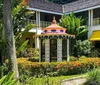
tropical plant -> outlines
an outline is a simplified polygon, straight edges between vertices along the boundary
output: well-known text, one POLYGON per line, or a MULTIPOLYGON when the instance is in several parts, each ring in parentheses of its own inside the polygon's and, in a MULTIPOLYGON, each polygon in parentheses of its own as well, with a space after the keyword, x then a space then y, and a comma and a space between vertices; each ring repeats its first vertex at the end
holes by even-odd
POLYGON ((60 20, 60 25, 66 28, 67 29, 67 33, 75 35, 76 39, 78 40, 80 40, 78 39, 83 40, 87 38, 87 31, 86 26, 81 25, 81 18, 76 17, 74 14, 75 13, 70 13, 70 15, 68 15, 64 14, 60 20))
POLYGON ((14 77, 15 73, 13 72, 11 72, 7 75, 3 76, 0 80, 0 85, 15 85, 18 80, 19 79, 14 79, 14 77))
POLYGON ((28 21, 26 21, 28 17, 32 16, 31 15, 31 12, 26 9, 26 6, 23 5, 23 2, 21 2, 21 4, 20 2, 18 6, 17 4, 17 6, 13 8, 12 12, 13 22, 13 28, 15 36, 16 47, 17 51, 17 56, 20 56, 20 58, 22 54, 20 53, 26 49, 28 42, 28 40, 22 42, 18 42, 23 36, 24 34, 30 30, 35 26, 37 25, 26 23, 28 21), (24 28, 24 31, 21 30, 24 28), (28 11, 29 14, 27 14, 28 11))
POLYGON ((100 54, 99 49, 97 49, 93 47, 91 50, 91 54, 88 56, 94 57, 98 57, 100 54))
POLYGON ((99 69, 94 69, 93 71, 89 72, 88 71, 88 75, 87 78, 86 76, 87 80, 84 85, 100 85, 100 73, 99 69))
POLYGON ((4 67, 2 66, 0 66, 0 78, 3 77, 3 73, 4 67))
POLYGON ((34 57, 40 58, 39 57, 39 53, 38 49, 32 48, 27 48, 27 50, 26 48, 24 52, 23 50, 23 57, 32 57, 29 59, 33 59, 34 61, 34 57))
POLYGON ((91 54, 91 50, 93 47, 92 43, 90 41, 86 40, 83 41, 79 40, 75 42, 77 43, 74 45, 74 51, 73 52, 74 56, 79 57, 85 55, 83 56, 87 56, 91 54))

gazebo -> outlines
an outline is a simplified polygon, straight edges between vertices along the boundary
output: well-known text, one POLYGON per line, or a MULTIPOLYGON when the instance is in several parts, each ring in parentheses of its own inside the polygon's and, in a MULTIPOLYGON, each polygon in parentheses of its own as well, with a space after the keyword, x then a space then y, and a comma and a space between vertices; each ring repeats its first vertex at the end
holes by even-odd
POLYGON ((43 39, 44 41, 45 51, 43 52, 45 52, 44 56, 45 58, 45 62, 51 62, 51 57, 50 53, 51 49, 50 50, 51 43, 50 43, 52 39, 56 39, 57 41, 57 54, 56 58, 57 56, 57 61, 60 62, 62 61, 62 41, 63 39, 67 39, 67 61, 69 61, 69 41, 70 39, 74 39, 76 37, 74 35, 68 34, 66 32, 66 28, 64 28, 60 26, 59 27, 56 23, 55 17, 54 17, 52 22, 50 26, 47 27, 42 29, 42 33, 40 35, 36 35, 35 38, 39 38, 39 51, 40 55, 39 58, 39 62, 42 62, 42 58, 43 58, 41 54, 42 49, 43 50, 41 46, 43 45, 41 43, 43 39))

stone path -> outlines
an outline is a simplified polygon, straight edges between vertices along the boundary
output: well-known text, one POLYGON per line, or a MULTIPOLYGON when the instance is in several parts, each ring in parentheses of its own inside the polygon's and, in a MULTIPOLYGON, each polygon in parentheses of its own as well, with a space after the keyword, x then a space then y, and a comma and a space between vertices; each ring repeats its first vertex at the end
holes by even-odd
POLYGON ((62 85, 80 85, 86 82, 86 79, 83 77, 77 77, 79 78, 74 78, 66 80, 64 80, 62 81, 62 85))

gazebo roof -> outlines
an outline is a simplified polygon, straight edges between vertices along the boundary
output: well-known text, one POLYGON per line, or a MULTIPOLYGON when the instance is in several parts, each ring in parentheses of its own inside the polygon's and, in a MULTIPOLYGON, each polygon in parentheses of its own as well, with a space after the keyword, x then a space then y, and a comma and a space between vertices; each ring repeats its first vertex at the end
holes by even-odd
POLYGON ((50 26, 47 27, 42 29, 43 33, 42 31, 42 34, 33 36, 36 37, 43 39, 46 38, 46 39, 49 38, 49 39, 56 38, 75 38, 75 35, 67 34, 66 32, 66 28, 64 28, 60 26, 59 27, 56 23, 55 17, 54 17, 52 22, 50 26))
MULTIPOLYGON (((65 33, 66 29, 67 28, 64 28, 56 24, 56 22, 55 17, 54 17, 52 22, 50 26, 47 27, 42 29, 43 31, 48 30, 46 31, 50 30, 63 30, 65 33)), ((57 33, 63 33, 61 32, 56 32, 57 33)), ((50 33, 56 33, 54 32, 52 32, 52 31, 50 33)), ((45 31, 44 33, 46 33, 45 31)), ((50 32, 46 32, 48 33, 50 32)))
POLYGON ((52 23, 51 24, 51 25, 47 27, 42 29, 44 35, 45 34, 65 34, 66 30, 66 28, 64 28, 56 24, 56 21, 54 16, 52 23))

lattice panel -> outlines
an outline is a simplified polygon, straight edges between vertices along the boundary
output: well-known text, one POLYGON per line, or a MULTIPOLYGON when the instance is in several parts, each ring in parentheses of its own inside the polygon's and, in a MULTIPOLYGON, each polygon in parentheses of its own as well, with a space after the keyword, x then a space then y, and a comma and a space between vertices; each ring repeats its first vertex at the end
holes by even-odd
POLYGON ((62 39, 57 39, 57 61, 62 61, 62 39))
POLYGON ((46 62, 50 62, 50 41, 51 40, 47 39, 45 41, 45 60, 46 62))

